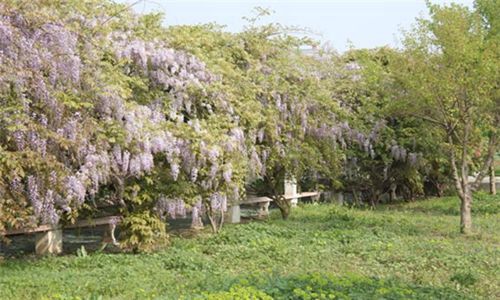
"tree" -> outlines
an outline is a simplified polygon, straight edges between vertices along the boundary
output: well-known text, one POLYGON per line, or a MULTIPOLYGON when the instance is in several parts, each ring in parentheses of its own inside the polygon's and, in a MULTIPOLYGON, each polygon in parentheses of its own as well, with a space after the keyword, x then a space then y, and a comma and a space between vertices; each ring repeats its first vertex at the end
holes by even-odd
POLYGON ((258 182, 260 187, 258 193, 272 197, 282 213, 283 218, 287 218, 290 213, 290 201, 283 198, 283 183, 286 177, 300 178, 303 174, 314 173, 315 181, 320 174, 326 178, 334 178, 341 156, 332 139, 321 139, 318 134, 320 130, 332 132, 331 127, 339 123, 335 115, 337 110, 336 101, 331 96, 320 72, 326 70, 328 55, 321 59, 303 54, 300 48, 314 44, 311 40, 293 37, 287 33, 287 29, 275 24, 260 26, 250 26, 241 33, 233 34, 222 32, 215 25, 203 26, 183 26, 170 28, 172 35, 169 39, 173 44, 206 59, 208 67, 222 75, 221 83, 229 94, 228 99, 239 117, 238 121, 244 132, 249 171, 246 175, 246 183, 255 187, 252 183, 258 182))
POLYGON ((223 215, 226 198, 238 194, 246 172, 246 151, 241 148, 244 138, 234 110, 225 91, 220 89, 220 78, 210 71, 202 61, 184 51, 171 48, 164 39, 165 31, 157 15, 138 16, 133 14, 128 7, 107 1, 29 2, 12 0, 0 3, 0 187, 0 229, 73 222, 80 213, 99 209, 98 202, 119 206, 126 219, 124 232, 133 232, 133 248, 142 242, 138 236, 155 236, 136 234, 142 223, 161 233, 165 226, 159 220, 161 209, 174 203, 180 211, 185 204, 199 207, 191 194, 197 191, 209 213, 223 215), (187 192, 178 192, 188 185, 187 192))
MULTIPOLYGON (((486 40, 493 54, 496 52, 497 58, 498 59, 500 32, 500 18, 498 17, 500 14, 500 7, 496 0, 476 0, 475 6, 482 18, 484 27, 487 32, 486 40)), ((494 155, 490 168, 490 193, 494 195, 496 194, 495 156, 494 155)), ((500 114, 500 90, 496 87, 491 96, 496 105, 496 110, 497 114, 500 114)), ((497 75, 496 82, 497 87, 500 85, 500 80, 497 75)))
POLYGON ((389 195, 388 201, 394 201, 399 195, 406 199, 412 199, 422 193, 423 188, 422 181, 423 174, 422 163, 422 152, 428 148, 426 141, 414 137, 413 133, 423 127, 421 122, 404 118, 397 118, 389 109, 391 90, 389 64, 389 58, 395 50, 386 47, 375 49, 350 50, 340 57, 338 64, 345 66, 341 79, 334 87, 336 94, 354 126, 368 137, 369 152, 363 147, 348 147, 345 152, 347 157, 343 178, 345 189, 353 193, 355 203, 358 204, 364 200, 368 200, 373 207, 382 200, 385 193, 389 195))
POLYGON ((424 120, 435 126, 439 130, 443 149, 449 153, 449 161, 456 190, 461 201, 461 210, 460 229, 462 233, 470 233, 472 228, 471 210, 472 202, 472 191, 476 190, 491 164, 495 151, 498 146, 498 131, 500 119, 498 98, 491 97, 498 91, 499 68, 498 43, 498 35, 490 36, 492 27, 486 25, 485 20, 479 12, 460 5, 440 6, 429 4, 430 19, 420 19, 414 29, 406 33, 403 52, 392 56, 391 70, 396 89, 393 95, 394 107, 403 115, 424 120), (474 181, 468 178, 476 171, 474 181))

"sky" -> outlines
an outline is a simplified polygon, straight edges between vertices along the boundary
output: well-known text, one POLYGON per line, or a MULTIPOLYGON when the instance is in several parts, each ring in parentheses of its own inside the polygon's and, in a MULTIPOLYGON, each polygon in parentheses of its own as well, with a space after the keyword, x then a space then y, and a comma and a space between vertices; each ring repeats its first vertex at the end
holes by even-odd
MULTIPOLYGON (((215 22, 221 25, 226 25, 227 31, 238 32, 248 23, 242 17, 251 16, 255 6, 273 10, 273 15, 265 17, 264 21, 273 22, 278 22, 284 25, 304 27, 309 29, 313 33, 312 37, 325 43, 341 52, 352 46, 356 48, 372 48, 386 45, 398 47, 398 39, 403 28, 409 29, 417 17, 426 16, 426 6, 424 0, 300 0, 270 0, 266 1, 258 0, 166 0, 116 0, 114 1, 131 4, 139 2, 132 7, 136 12, 143 13, 154 11, 163 12, 165 16, 164 25, 191 25, 215 22)), ((432 3, 443 4, 452 2, 472 6, 474 0, 433 0, 432 3)))

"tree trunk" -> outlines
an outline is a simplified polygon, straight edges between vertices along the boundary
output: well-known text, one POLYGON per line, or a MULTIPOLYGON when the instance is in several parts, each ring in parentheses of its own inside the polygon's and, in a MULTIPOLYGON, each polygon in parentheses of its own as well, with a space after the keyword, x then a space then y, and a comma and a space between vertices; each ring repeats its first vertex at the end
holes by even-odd
POLYGON ((353 189, 352 191, 354 200, 355 206, 360 206, 360 199, 357 189, 353 189))
POLYGON ((287 220, 290 214, 290 206, 285 204, 286 205, 278 205, 279 208, 281 213, 282 217, 283 220, 287 220))
POLYGON ((490 178, 489 182, 490 188, 490 194, 495 195, 496 195, 496 182, 495 171, 494 162, 492 162, 492 164, 490 167, 490 178))
POLYGON ((119 176, 116 175, 112 177, 115 190, 115 196, 116 200, 122 207, 126 207, 127 206, 124 200, 125 190, 125 179, 124 179, 119 176))
POLYGON ((438 183, 436 185, 437 193, 437 197, 442 197, 444 193, 444 184, 438 183))
POLYGON ((212 231, 212 233, 217 234, 218 232, 218 227, 216 223, 215 218, 214 218, 209 214, 211 213, 207 213, 207 217, 208 216, 212 231))
MULTIPOLYGON (((456 162, 455 154, 453 150, 450 153, 450 160, 452 171, 453 176, 456 188, 458 195, 461 201, 460 212, 460 232, 464 234, 468 234, 471 232, 472 226, 471 208, 472 202, 472 184, 468 180, 468 169, 466 160, 463 154, 460 162, 461 174, 459 174, 456 162)), ((450 145, 451 143, 451 136, 450 139, 450 145)))
POLYGON ((278 207, 281 213, 282 218, 283 220, 287 220, 291 212, 291 203, 290 201, 285 199, 283 195, 279 192, 279 189, 275 188, 274 188, 273 192, 273 196, 271 197, 274 201, 278 207))
POLYGON ((380 194, 378 190, 377 189, 373 188, 371 192, 370 199, 370 201, 372 209, 374 209, 378 203, 379 202, 380 194))
POLYGON ((471 233, 472 225, 471 207, 472 205, 472 193, 469 187, 466 187, 466 189, 464 193, 460 196, 461 202, 461 212, 460 217, 461 215, 460 224, 460 229, 461 233, 466 234, 467 234, 471 233))
POLYGON ((390 189, 390 201, 391 203, 395 201, 396 201, 397 195, 396 196, 396 191, 397 185, 395 184, 391 184, 390 189))
POLYGON ((206 209, 206 214, 209 220, 212 230, 213 233, 215 234, 219 233, 222 228, 223 223, 224 219, 224 213, 221 209, 221 216, 218 222, 217 217, 217 216, 219 212, 217 211, 212 210, 212 209, 208 204, 206 205, 207 211, 206 209))
POLYGON ((218 231, 219 232, 221 231, 224 223, 225 218, 224 220, 225 213, 222 209, 221 211, 221 214, 219 226, 218 231))

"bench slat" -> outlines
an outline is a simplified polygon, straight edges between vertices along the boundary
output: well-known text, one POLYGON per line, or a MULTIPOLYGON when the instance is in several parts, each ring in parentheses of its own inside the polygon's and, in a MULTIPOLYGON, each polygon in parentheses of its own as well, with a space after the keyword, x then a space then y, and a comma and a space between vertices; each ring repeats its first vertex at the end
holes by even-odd
POLYGON ((298 198, 311 197, 316 196, 320 194, 319 192, 304 192, 302 193, 294 195, 296 196, 290 195, 285 195, 284 198, 288 200, 289 199, 294 199, 298 198))
POLYGON ((43 225, 33 228, 24 228, 8 230, 2 233, 2 234, 6 236, 11 235, 25 234, 32 233, 42 232, 47 231, 54 229, 54 226, 52 225, 43 225))
POLYGON ((75 223, 76 224, 70 224, 64 227, 65 228, 70 228, 68 229, 75 228, 86 227, 90 227, 102 225, 106 225, 112 223, 112 222, 119 223, 121 222, 121 217, 119 216, 107 216, 109 217, 104 217, 92 219, 80 220, 75 223))
POLYGON ((268 202, 272 202, 273 200, 271 198, 267 197, 249 197, 243 201, 242 204, 250 204, 257 203, 268 202))
MULTIPOLYGON (((71 224, 64 226, 64 229, 68 229, 84 227, 90 227, 109 224, 114 222, 115 223, 121 223, 121 216, 107 216, 109 217, 104 217, 92 219, 82 220, 77 221, 75 224, 71 224)), ((5 236, 12 235, 25 234, 41 232, 49 231, 55 228, 53 225, 41 225, 35 228, 24 228, 8 230, 1 234, 5 236)))
MULTIPOLYGON (((270 202, 274 201, 271 198, 267 197, 260 197, 250 196, 245 199, 245 200, 240 203, 243 204, 249 204, 266 202, 270 202)), ((284 195, 284 199, 288 200, 292 199, 317 196, 321 193, 319 192, 314 191, 312 192, 305 192, 298 194, 294 195, 284 195)))

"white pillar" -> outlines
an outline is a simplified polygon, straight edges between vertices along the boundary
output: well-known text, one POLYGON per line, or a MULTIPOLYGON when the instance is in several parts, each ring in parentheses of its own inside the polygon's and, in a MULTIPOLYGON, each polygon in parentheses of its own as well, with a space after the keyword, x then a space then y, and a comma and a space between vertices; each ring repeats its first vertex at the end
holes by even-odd
POLYGON ((285 179, 284 187, 284 191, 285 197, 290 198, 291 198, 291 205, 292 207, 296 207, 298 202, 298 198, 296 198, 297 194, 297 184, 295 178, 292 177, 291 179, 285 179))
POLYGON ((337 199, 337 204, 342 205, 344 201, 344 196, 343 192, 337 192, 335 195, 336 201, 337 199))
POLYGON ((204 228, 203 222, 201 216, 200 217, 200 212, 197 206, 193 206, 192 211, 192 221, 191 228, 196 230, 200 230, 204 228))
POLYGON ((234 224, 236 223, 240 223, 240 215, 241 217, 240 209, 240 205, 234 205, 230 207, 228 211, 229 217, 229 223, 234 224))
POLYGON ((62 251, 62 229, 58 228, 53 229, 45 232, 37 233, 36 236, 36 240, 35 251, 37 255, 56 254, 60 254, 62 251))

